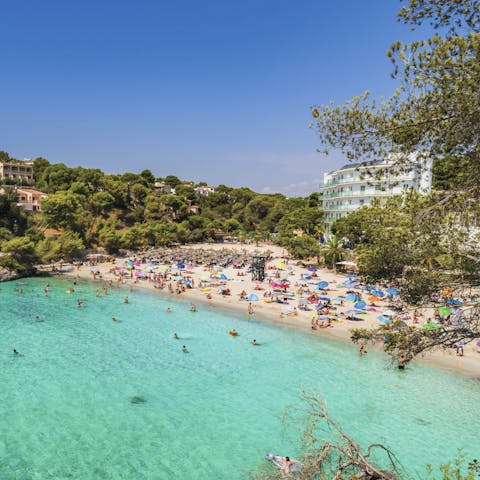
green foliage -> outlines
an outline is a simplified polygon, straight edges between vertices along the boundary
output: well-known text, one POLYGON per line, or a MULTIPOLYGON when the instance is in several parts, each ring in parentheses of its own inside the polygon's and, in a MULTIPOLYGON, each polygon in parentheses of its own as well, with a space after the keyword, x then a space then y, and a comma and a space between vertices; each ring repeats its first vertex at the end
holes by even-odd
POLYGON ((15 267, 16 270, 30 270, 37 259, 34 244, 28 236, 24 236, 22 237, 17 237, 3 242, 1 246, 1 251, 10 255, 17 263, 15 267))
POLYGON ((73 229, 80 221, 84 213, 81 196, 67 191, 59 191, 56 193, 52 193, 47 198, 43 199, 41 205, 43 217, 49 226, 53 228, 69 228, 73 229))
POLYGON ((290 254, 297 258, 304 259, 308 259, 314 257, 318 257, 320 254, 320 245, 317 239, 309 235, 303 234, 305 235, 295 236, 291 237, 285 245, 290 254))
POLYGON ((78 233, 69 231, 65 231, 57 238, 45 238, 38 243, 36 250, 38 257, 44 262, 63 259, 65 260, 77 258, 85 247, 83 242, 78 233))
POLYGON ((13 189, 8 189, 4 195, 0 195, 0 225, 1 241, 9 240, 28 231, 37 246, 38 255, 44 261, 75 256, 80 248, 103 247, 113 254, 121 248, 133 249, 179 243, 211 241, 219 234, 226 234, 255 241, 267 240, 277 236, 280 244, 288 245, 295 229, 307 234, 302 240, 293 239, 291 250, 305 256, 311 256, 317 253, 318 242, 311 238, 321 230, 322 213, 319 208, 318 194, 313 194, 306 198, 286 198, 280 194, 268 195, 258 194, 247 188, 233 188, 220 184, 214 193, 204 196, 198 195, 192 186, 194 182, 184 182, 173 174, 159 180, 175 188, 176 194, 160 193, 154 188, 155 178, 150 170, 145 170, 138 174, 129 172, 119 175, 106 175, 99 169, 78 167, 70 168, 63 164, 51 164, 45 159, 40 157, 34 160, 34 173, 37 187, 48 193, 48 197, 42 201, 42 212, 28 215, 17 204, 17 197, 13 189), (62 234, 58 239, 44 238, 42 231, 47 227, 59 230, 62 234), (189 210, 192 205, 199 207, 200 213, 194 214, 189 210))
POLYGON ((0 228, 5 228, 15 235, 22 235, 27 227, 27 217, 23 209, 17 205, 18 199, 16 192, 12 189, 7 187, 4 194, 0 194, 0 228))
POLYGON ((33 175, 35 180, 38 181, 41 179, 43 174, 46 169, 46 168, 50 166, 50 162, 44 158, 40 157, 39 157, 34 160, 33 165, 33 175))
POLYGON ((91 209, 94 214, 104 214, 108 212, 114 206, 115 202, 115 198, 111 194, 107 192, 101 191, 102 192, 97 192, 92 195, 91 200, 91 209))
POLYGON ((333 235, 324 245, 321 250, 325 260, 325 263, 330 266, 336 271, 337 266, 337 262, 342 261, 346 253, 346 251, 343 245, 343 241, 337 236, 333 235))

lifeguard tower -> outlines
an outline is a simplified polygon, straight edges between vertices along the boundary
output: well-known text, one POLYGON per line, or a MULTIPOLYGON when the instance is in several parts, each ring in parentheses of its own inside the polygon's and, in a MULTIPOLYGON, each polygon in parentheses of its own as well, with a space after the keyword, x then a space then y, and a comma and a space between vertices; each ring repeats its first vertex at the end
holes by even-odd
POLYGON ((265 278, 265 265, 267 257, 266 255, 258 254, 251 255, 252 262, 251 264, 252 280, 257 281, 263 281, 265 278))

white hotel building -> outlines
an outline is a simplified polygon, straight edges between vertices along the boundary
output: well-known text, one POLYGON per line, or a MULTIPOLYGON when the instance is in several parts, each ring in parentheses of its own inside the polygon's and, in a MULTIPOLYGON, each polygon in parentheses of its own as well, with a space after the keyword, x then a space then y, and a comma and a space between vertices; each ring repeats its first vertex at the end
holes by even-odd
POLYGON ((429 158, 421 161, 412 161, 412 168, 400 174, 392 161, 381 161, 370 163, 348 164, 337 170, 324 174, 324 182, 321 188, 324 214, 325 230, 328 235, 332 223, 347 214, 369 204, 376 198, 383 198, 401 194, 410 188, 425 194, 430 191, 432 182, 432 162, 429 158))

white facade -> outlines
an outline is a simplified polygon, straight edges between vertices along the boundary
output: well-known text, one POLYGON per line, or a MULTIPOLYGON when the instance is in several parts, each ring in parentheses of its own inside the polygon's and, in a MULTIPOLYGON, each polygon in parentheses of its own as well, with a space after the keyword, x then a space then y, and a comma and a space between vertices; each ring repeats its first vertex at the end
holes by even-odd
POLYGON ((349 164, 337 170, 324 174, 324 182, 321 188, 326 231, 328 233, 333 222, 351 212, 371 203, 374 198, 383 198, 401 194, 407 190, 413 189, 423 194, 430 192, 432 180, 432 161, 429 159, 417 161, 414 156, 411 163, 412 168, 400 173, 394 163, 388 161, 369 164, 349 164))
POLYGON ((216 187, 212 186, 203 186, 201 187, 197 187, 194 189, 197 194, 201 196, 207 196, 211 193, 215 193, 216 189, 216 187))

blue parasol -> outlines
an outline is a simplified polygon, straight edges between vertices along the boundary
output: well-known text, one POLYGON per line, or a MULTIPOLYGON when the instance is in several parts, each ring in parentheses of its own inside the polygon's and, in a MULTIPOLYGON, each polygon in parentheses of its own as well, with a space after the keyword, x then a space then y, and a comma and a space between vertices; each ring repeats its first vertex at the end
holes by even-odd
POLYGON ((399 290, 394 288, 390 288, 386 289, 386 292, 390 295, 395 296, 400 294, 399 290))
POLYGON ((353 293, 346 295, 346 301, 354 302, 362 300, 360 299, 362 298, 358 295, 353 293))

